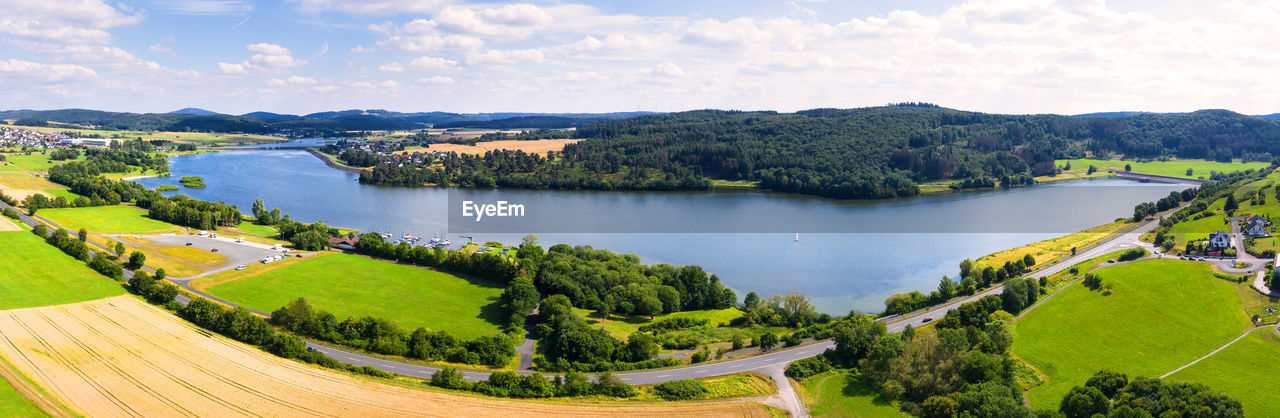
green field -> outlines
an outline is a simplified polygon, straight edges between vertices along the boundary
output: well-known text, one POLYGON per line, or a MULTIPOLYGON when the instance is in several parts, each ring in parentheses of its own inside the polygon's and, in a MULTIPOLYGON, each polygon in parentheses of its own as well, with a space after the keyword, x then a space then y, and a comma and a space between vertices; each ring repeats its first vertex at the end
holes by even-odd
MULTIPOLYGON (((34 153, 29 155, 6 155, 6 160, 25 171, 44 172, 50 167, 65 161, 53 161, 49 160, 48 155, 41 153, 34 153)), ((80 159, 84 159, 83 155, 80 159)))
POLYGON ((1072 167, 1067 173, 1078 172, 1083 175, 1091 164, 1100 172, 1115 171, 1123 171, 1126 164, 1130 165, 1133 172, 1185 178, 1209 178, 1211 171, 1224 172, 1231 172, 1265 168, 1269 166, 1269 163, 1259 162, 1242 163, 1238 161, 1230 163, 1198 160, 1177 160, 1142 162, 1117 160, 1077 159, 1055 160, 1056 165, 1063 166, 1069 162, 1072 167), (1187 169, 1192 169, 1193 173, 1188 177, 1186 173, 1187 169))
POLYGON ((636 332, 640 326, 662 320, 678 318, 707 319, 710 327, 726 326, 735 319, 743 316, 743 312, 737 308, 730 308, 714 310, 685 311, 656 316, 653 320, 642 316, 627 316, 611 315, 607 320, 594 316, 592 311, 575 308, 576 313, 586 319, 588 323, 596 327, 604 328, 607 332, 624 339, 632 333, 636 332))
POLYGON ((1280 397, 1276 393, 1276 389, 1272 384, 1280 374, 1280 339, 1272 328, 1255 330, 1250 335, 1208 358, 1167 378, 1168 380, 1197 382, 1205 384, 1217 391, 1234 397, 1243 403, 1245 416, 1280 416, 1280 397))
POLYGON ((859 375, 842 372, 831 372, 810 377, 801 385, 797 385, 796 389, 804 400, 812 417, 902 417, 907 415, 898 410, 895 405, 878 394, 867 380, 859 375))
POLYGON ((38 210, 37 215, 45 218, 74 233, 82 227, 93 233, 126 233, 130 234, 176 232, 181 232, 184 228, 146 217, 147 211, 139 208, 123 205, 111 205, 96 207, 49 209, 38 210))
POLYGON ((331 253, 303 259, 276 267, 279 262, 267 265, 255 264, 244 271, 231 271, 197 280, 196 285, 216 296, 264 312, 272 312, 295 298, 304 297, 317 309, 329 311, 339 318, 370 316, 390 318, 411 330, 418 327, 448 331, 461 338, 469 339, 498 332, 505 319, 498 300, 503 289, 495 285, 477 283, 450 274, 353 255, 331 253))
POLYGON ((275 228, 269 226, 259 225, 249 222, 242 222, 235 228, 244 233, 266 237, 275 237, 278 233, 275 228))
POLYGON ((2 379, 0 379, 0 416, 9 417, 43 417, 47 416, 34 405, 19 393, 10 385, 2 379))
POLYGON ((1015 323, 1014 353, 1048 377, 1045 383, 1030 390, 1027 395, 1035 408, 1054 407, 1071 387, 1081 384, 1099 369, 1108 368, 1134 375, 1158 376, 1200 357, 1236 337, 1251 325, 1233 284, 1213 277, 1209 264, 1165 259, 1144 261, 1100 269, 1097 273, 1113 288, 1109 296, 1077 284, 1064 290, 1058 295, 1015 323))
POLYGON ((110 279, 100 275, 81 263, 27 231, 0 232, 0 278, 0 310, 72 303, 98 299, 123 294, 125 290, 110 279))

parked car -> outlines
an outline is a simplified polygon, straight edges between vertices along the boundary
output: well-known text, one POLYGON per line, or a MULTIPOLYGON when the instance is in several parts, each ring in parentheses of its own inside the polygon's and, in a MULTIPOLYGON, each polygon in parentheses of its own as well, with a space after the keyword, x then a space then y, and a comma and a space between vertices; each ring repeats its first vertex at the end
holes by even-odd
POLYGON ((192 246, 193 244, 190 242, 188 242, 184 245, 188 246, 192 246))
POLYGON ((926 317, 924 318, 923 318, 922 322, 925 323, 931 322, 934 318, 930 317, 926 317))
POLYGON ((236 267, 235 270, 245 270, 247 267, 244 265, 240 265, 236 267))
POLYGON ((216 248, 209 250, 212 252, 216 252, 220 251, 216 248))
POLYGON ((302 258, 303 256, 303 254, 296 254, 295 257, 298 258, 302 258))

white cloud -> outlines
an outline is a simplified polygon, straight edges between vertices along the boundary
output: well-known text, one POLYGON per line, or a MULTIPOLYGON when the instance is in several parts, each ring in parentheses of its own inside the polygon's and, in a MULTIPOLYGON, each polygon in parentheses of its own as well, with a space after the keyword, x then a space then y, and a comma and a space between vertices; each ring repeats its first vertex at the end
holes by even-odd
POLYGON ((422 69, 446 69, 455 67, 457 63, 456 61, 438 57, 423 56, 416 58, 410 62, 411 66, 422 69))
POLYGON ((432 77, 422 78, 417 81, 424 84, 439 85, 445 85, 454 84, 455 80, 449 77, 443 76, 434 76, 432 77))
POLYGON ((169 0, 160 4, 160 9, 173 14, 206 16, 223 15, 242 15, 252 12, 254 6, 252 1, 242 0, 169 0))
POLYGON ((293 75, 288 78, 287 82, 291 84, 301 84, 312 85, 317 84, 316 78, 293 75))
POLYGON ((218 63, 219 70, 228 74, 244 74, 254 71, 280 72, 307 64, 307 60, 301 60, 292 56, 289 49, 277 44, 263 43, 255 43, 247 46, 248 51, 255 52, 248 60, 238 64, 226 63, 218 63))
POLYGON ((218 68, 222 73, 231 74, 247 74, 248 70, 245 64, 241 64, 223 63, 221 62, 217 64, 218 68))
POLYGON ((159 53, 167 53, 172 52, 171 48, 163 44, 154 44, 148 47, 148 51, 159 53))
POLYGON ((111 35, 107 30, 115 27, 136 24, 144 18, 141 13, 131 14, 102 0, 42 0, 5 2, 3 13, 0 17, 0 34, 23 40, 61 44, 105 44, 111 41, 111 35))
POLYGON ((433 12, 443 5, 448 4, 449 0, 291 0, 300 11, 311 13, 326 11, 335 11, 354 14, 369 15, 387 15, 405 13, 428 13, 433 12))
POLYGON ((67 64, 44 64, 16 59, 0 60, 0 73, 9 76, 19 76, 51 81, 59 81, 71 78, 85 79, 99 76, 94 70, 83 66, 67 64))
POLYGON ((397 62, 392 62, 383 65, 379 67, 380 70, 390 72, 399 73, 405 71, 405 69, 403 65, 397 62))
POLYGON ((521 50, 488 50, 478 53, 468 54, 465 62, 469 65, 492 64, 498 64, 502 65, 520 62, 540 62, 544 61, 544 56, 542 52, 536 49, 525 49, 521 50))
POLYGON ((683 69, 679 66, 672 62, 666 61, 652 68, 651 73, 668 77, 673 77, 678 78, 686 75, 683 69))

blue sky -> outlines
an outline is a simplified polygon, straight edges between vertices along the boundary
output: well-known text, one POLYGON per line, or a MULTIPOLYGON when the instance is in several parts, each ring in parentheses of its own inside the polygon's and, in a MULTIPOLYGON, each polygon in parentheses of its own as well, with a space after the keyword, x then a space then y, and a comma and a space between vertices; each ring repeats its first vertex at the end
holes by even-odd
POLYGON ((674 111, 701 108, 795 110, 819 107, 869 106, 902 101, 926 101, 960 109, 1013 113, 1076 113, 1119 110, 1180 111, 1222 107, 1247 113, 1280 113, 1280 52, 1270 44, 1280 36, 1280 2, 1163 2, 1080 0, 725 1, 711 0, 468 2, 456 0, 179 0, 175 1, 79 0, 0 1, 0 109, 73 107, 158 113, 189 106, 236 114, 260 110, 289 113, 355 108, 465 112, 530 111, 535 112, 674 111))

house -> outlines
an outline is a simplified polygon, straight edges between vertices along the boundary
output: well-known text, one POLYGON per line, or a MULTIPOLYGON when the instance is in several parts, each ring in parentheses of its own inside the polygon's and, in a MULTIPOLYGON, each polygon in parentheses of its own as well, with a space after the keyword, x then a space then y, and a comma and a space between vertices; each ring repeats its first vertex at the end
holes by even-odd
POLYGON ((347 239, 334 237, 329 239, 329 247, 336 248, 348 250, 354 250, 356 243, 358 243, 360 239, 358 237, 347 239))
POLYGON ((1230 235, 1223 231, 1218 231, 1213 233, 1209 236, 1207 248, 1212 249, 1223 249, 1231 247, 1231 239, 1230 235))
POLYGON ((1268 227, 1270 223, 1267 219, 1257 215, 1254 215, 1247 220, 1244 230, 1244 235, 1252 237, 1263 237, 1269 235, 1269 229, 1268 227))

